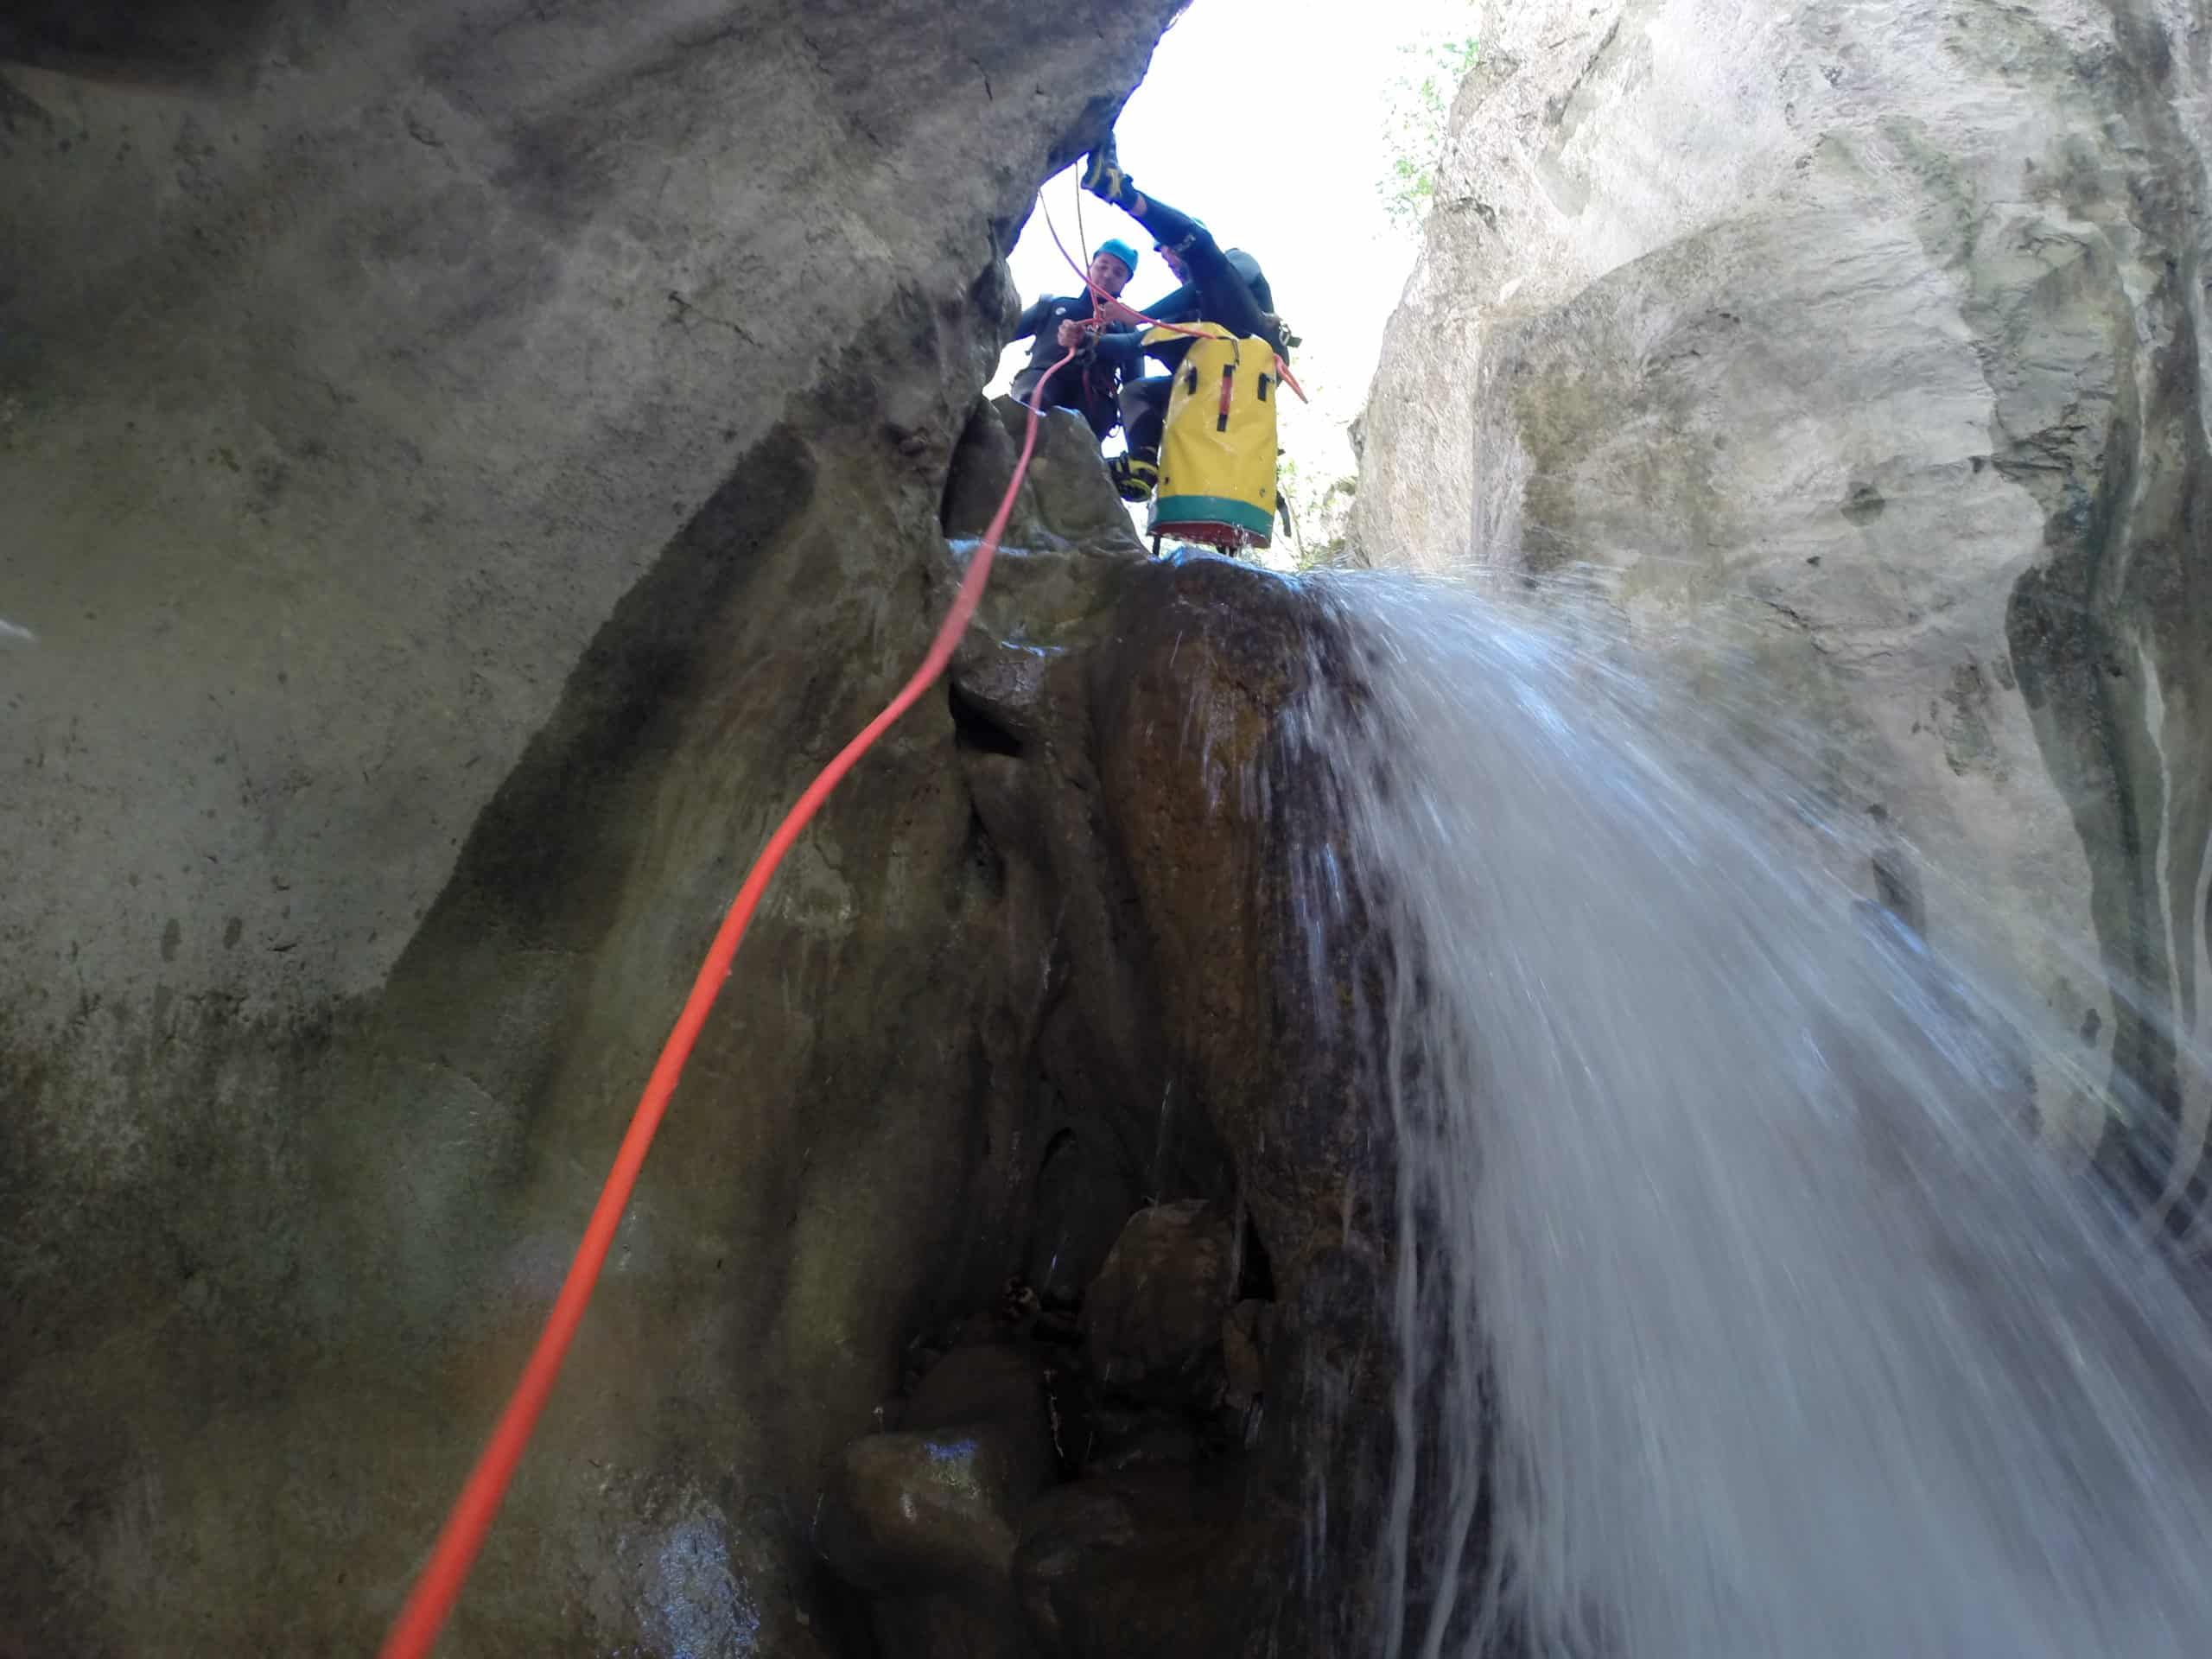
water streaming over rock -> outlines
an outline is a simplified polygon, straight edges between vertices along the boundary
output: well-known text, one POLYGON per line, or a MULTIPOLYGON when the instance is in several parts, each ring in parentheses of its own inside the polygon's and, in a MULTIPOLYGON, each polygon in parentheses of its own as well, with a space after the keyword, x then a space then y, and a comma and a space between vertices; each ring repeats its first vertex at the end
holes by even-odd
POLYGON ((2212 1337, 2178 1281, 2102 1205, 2083 1175, 2029 1135, 2035 1079, 2066 1072, 2067 1035, 2006 995, 1999 976, 1953 964, 1840 880, 1866 852, 1853 827, 1792 784, 1786 745, 1745 746, 1708 706, 1509 606, 1396 578, 1351 577, 1320 588, 1351 649, 1293 724, 1286 760, 1334 775, 1342 838, 1309 860, 1305 902, 1323 931, 1355 899, 1382 924, 1388 1046, 1375 1066, 1401 1138, 1399 1327, 1405 1353, 1389 1573, 1406 1632, 1389 1653, 1720 1659, 2203 1655, 2212 1640, 2212 1337))

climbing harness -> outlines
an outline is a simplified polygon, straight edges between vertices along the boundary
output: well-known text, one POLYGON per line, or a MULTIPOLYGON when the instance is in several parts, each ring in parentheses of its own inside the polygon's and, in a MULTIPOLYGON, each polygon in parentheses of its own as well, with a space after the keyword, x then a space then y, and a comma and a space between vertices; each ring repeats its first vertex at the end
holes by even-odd
POLYGON ((422 1659, 429 1653, 479 1553, 578 1328, 662 1116, 768 881, 789 849, 848 771, 942 674, 976 607, 1036 447, 1045 384, 1077 354, 1073 348, 1041 378, 1030 401, 1027 435, 1006 493, 971 557, 958 591, 920 666, 889 702, 815 778, 766 842, 722 922, 652 1071, 549 1319, 486 1448, 472 1470, 421 1574, 379 1652, 380 1659, 422 1659))

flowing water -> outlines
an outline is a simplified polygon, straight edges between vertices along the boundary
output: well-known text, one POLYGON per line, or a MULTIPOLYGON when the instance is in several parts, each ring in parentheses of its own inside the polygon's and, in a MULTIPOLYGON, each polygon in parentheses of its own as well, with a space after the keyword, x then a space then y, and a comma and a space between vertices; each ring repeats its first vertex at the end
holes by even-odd
POLYGON ((1297 763, 1331 768, 1345 828, 1340 857, 1316 856, 1306 899, 1319 929, 1355 887, 1387 924, 1392 1052, 1377 1064, 1401 1136, 1401 1469, 1434 1460, 1391 1496, 1393 1585, 1445 1586, 1407 1599, 1401 1653, 1697 1659, 2202 1656, 2212 1652, 2212 1337, 2177 1281, 2070 1167, 2026 1135, 2034 1078, 2064 1073, 2073 1045, 1987 978, 1940 962, 1912 932, 1850 890, 1866 850, 1793 777, 1786 745, 1745 746, 1705 707, 1512 607, 1397 578, 1347 577, 1320 588, 1351 642, 1359 693, 1319 693, 1293 725, 1297 763))

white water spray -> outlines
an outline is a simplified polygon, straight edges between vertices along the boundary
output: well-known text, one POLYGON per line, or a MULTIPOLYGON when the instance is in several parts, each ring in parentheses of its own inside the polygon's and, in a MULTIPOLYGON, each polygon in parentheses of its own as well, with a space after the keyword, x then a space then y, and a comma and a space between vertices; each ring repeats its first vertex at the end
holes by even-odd
MULTIPOLYGON (((1390 1052, 1376 1066, 1398 1124, 1404 1252, 1395 1314, 1407 1362, 1390 1557, 1407 1630, 1386 1652, 1636 1659, 2192 1658, 2212 1651, 2212 1334, 2169 1271, 2024 1133, 2032 1077, 2063 1074, 2078 1046, 1859 899, 1807 850, 1863 855, 1764 755, 1731 745, 1716 719, 1513 611, 1402 579, 1355 576, 1322 588, 1351 642, 1358 690, 1324 685, 1294 721, 1292 764, 1331 769, 1345 824, 1345 874, 1383 923, 1391 957, 1390 1052)), ((1318 927, 1338 912, 1337 861, 1317 856, 1308 899, 1318 927)))

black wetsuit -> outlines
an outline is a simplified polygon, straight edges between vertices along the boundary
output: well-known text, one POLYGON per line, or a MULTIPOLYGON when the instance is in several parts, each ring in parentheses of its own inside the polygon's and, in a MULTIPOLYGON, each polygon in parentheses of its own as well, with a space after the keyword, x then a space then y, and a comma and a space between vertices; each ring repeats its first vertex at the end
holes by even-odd
MULTIPOLYGON (((1241 249, 1220 249, 1210 232, 1189 217, 1147 194, 1141 223, 1154 234, 1155 245, 1174 251, 1189 271, 1189 280, 1147 312, 1160 323, 1216 322, 1243 337, 1260 337, 1281 353, 1280 321, 1273 314, 1272 291, 1256 260, 1241 249)), ((1189 347, 1182 338, 1148 349, 1169 369, 1166 375, 1136 378, 1146 349, 1139 328, 1116 328, 1102 333, 1096 354, 1121 378, 1120 412, 1130 454, 1153 459, 1159 453, 1173 372, 1189 347)))
MULTIPOLYGON (((1122 359, 1109 359, 1086 345, 1074 359, 1054 372, 1046 391, 1045 407, 1069 407, 1082 415, 1102 442, 1120 419, 1116 397, 1122 376, 1122 359)), ((1013 395, 1024 404, 1029 403, 1039 382, 1067 352, 1057 338, 1061 321, 1089 320, 1093 315, 1093 297, 1087 293, 1079 296, 1041 298, 1023 313, 1013 338, 1034 338, 1030 361, 1012 380, 1013 395)))

